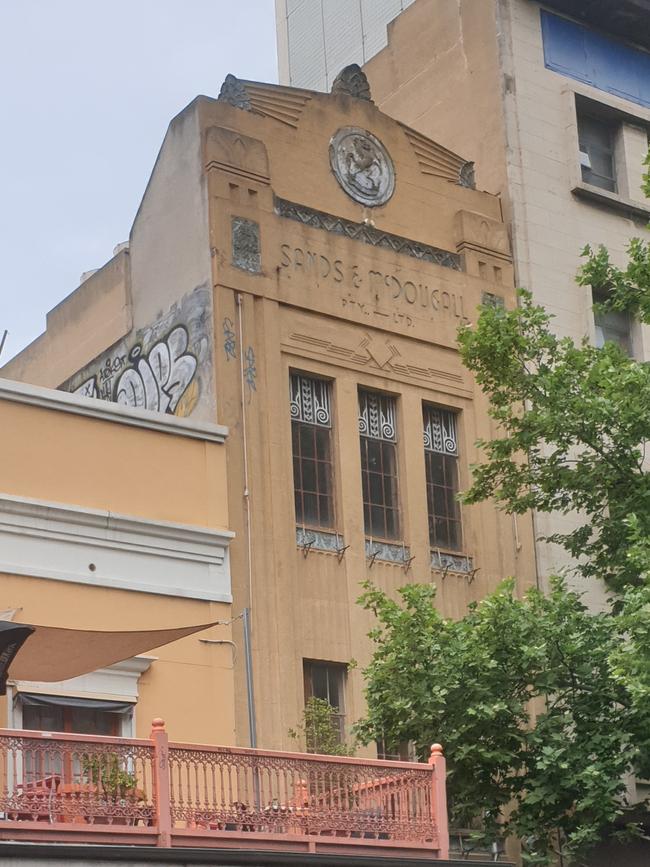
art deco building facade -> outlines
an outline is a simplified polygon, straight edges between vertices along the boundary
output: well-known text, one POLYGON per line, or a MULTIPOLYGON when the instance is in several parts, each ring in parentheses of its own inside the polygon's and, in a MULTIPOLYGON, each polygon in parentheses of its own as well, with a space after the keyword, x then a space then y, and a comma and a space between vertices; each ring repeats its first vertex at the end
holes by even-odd
MULTIPOLYGON (((633 236, 648 238, 649 203, 641 188, 650 127, 650 4, 645 0, 582 3, 575 0, 494 0, 447 3, 436 0, 416 0, 403 11, 396 2, 389 10, 394 18, 383 41, 365 39, 369 25, 356 27, 346 46, 346 62, 364 63, 376 102, 382 110, 453 149, 461 149, 475 160, 477 187, 500 195, 513 247, 515 279, 553 314, 557 333, 579 340, 585 335, 596 343, 612 338, 640 360, 650 358, 650 332, 620 315, 594 320, 591 291, 575 284, 583 246, 605 244, 618 264, 625 263, 625 248, 633 236)), ((280 72, 295 85, 303 84, 302 57, 323 50, 319 81, 309 76, 310 86, 327 89, 328 60, 333 49, 318 27, 307 28, 306 8, 318 5, 324 34, 335 32, 347 14, 348 6, 331 0, 305 0, 284 6, 278 3, 280 72)), ((567 564, 566 554, 555 546, 540 543, 536 552, 541 581, 567 564)), ((536 515, 536 535, 540 537, 566 530, 570 517, 536 515)), ((603 597, 597 587, 580 585, 597 607, 603 597)))
MULTIPOLYGON (((519 591, 535 580, 531 522, 499 514, 490 504, 461 509, 454 495, 468 483, 470 464, 478 458, 475 441, 494 434, 484 398, 459 359, 455 337, 460 324, 471 320, 485 295, 515 304, 509 242, 498 197, 473 189, 466 160, 379 110, 371 100, 365 79, 348 69, 329 94, 227 78, 219 98, 197 97, 170 125, 131 232, 129 244, 49 314, 47 332, 2 369, 5 377, 171 416, 179 424, 226 425, 228 527, 236 533, 230 547, 234 617, 249 608, 252 615, 252 693, 247 688, 241 619, 234 622, 236 741, 271 748, 292 747, 288 729, 296 726, 308 696, 327 698, 336 709, 343 736, 364 711, 362 668, 369 658, 371 617, 355 603, 365 580, 391 591, 407 582, 436 582, 442 611, 457 616, 509 574, 519 575, 519 591), (256 708, 255 732, 251 732, 251 696, 256 708)), ((157 467, 156 496, 170 503, 187 498, 185 459, 181 451, 157 467)), ((134 498, 149 483, 147 472, 133 469, 134 498)))

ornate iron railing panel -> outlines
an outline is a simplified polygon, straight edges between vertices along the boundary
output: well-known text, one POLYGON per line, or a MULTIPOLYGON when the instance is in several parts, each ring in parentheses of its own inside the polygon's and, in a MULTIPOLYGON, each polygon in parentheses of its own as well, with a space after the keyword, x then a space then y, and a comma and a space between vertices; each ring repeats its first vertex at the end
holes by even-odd
POLYGON ((154 825, 155 811, 152 771, 154 748, 149 742, 81 735, 19 732, 9 733, 5 730, 0 736, 0 812, 5 820, 100 825, 154 825))
POLYGON ((313 835, 400 841, 416 841, 433 846, 437 844, 437 833, 432 810, 432 772, 430 766, 402 763, 364 762, 360 760, 224 748, 197 748, 181 745, 170 745, 169 754, 171 812, 173 823, 222 832, 260 832, 299 835, 313 835))
POLYGON ((174 743, 170 744, 162 719, 155 719, 148 740, 0 729, 0 840, 14 840, 137 845, 260 848, 295 851, 348 852, 352 846, 361 855, 389 849, 394 853, 415 852, 443 860, 448 854, 444 757, 439 745, 434 745, 429 765, 174 743))

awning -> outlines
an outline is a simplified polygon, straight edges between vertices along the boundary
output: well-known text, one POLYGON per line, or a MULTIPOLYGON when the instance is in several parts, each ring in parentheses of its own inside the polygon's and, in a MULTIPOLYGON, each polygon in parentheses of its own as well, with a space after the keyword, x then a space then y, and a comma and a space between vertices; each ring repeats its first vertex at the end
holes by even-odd
POLYGON ((19 680, 42 682, 57 682, 79 676, 133 657, 216 625, 219 621, 196 625, 155 630, 115 631, 80 630, 0 621, 0 695, 5 693, 7 676, 19 680))
POLYGON ((19 692, 20 700, 24 706, 78 708, 90 710, 97 710, 112 713, 122 714, 131 711, 134 706, 134 702, 125 702, 68 696, 49 695, 25 692, 19 692))

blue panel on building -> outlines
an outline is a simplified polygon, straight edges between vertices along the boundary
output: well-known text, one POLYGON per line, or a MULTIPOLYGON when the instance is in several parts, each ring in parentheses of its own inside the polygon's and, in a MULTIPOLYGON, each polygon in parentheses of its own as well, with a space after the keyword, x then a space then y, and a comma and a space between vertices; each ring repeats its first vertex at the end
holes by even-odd
POLYGON ((603 35, 574 22, 541 10, 545 64, 547 68, 643 106, 650 108, 650 54, 603 35))

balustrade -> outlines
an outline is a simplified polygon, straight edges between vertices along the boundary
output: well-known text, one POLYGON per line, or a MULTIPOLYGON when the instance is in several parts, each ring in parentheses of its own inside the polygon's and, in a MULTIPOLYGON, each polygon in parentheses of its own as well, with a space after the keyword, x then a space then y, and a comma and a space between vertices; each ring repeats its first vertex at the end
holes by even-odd
POLYGON ((366 854, 372 849, 446 859, 448 848, 443 751, 435 745, 429 765, 168 742, 162 719, 154 721, 150 740, 53 733, 0 730, 0 839, 109 842, 165 846, 183 846, 320 851, 366 854))

